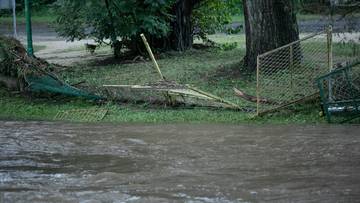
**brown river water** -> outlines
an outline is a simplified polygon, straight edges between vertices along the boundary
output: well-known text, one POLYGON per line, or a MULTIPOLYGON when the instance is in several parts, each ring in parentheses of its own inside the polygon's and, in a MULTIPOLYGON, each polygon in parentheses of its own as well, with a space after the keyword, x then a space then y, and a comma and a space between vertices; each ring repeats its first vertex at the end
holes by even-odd
POLYGON ((45 122, 0 121, 0 202, 45 202, 68 203, 128 202, 132 203, 145 202, 231 203, 236 202, 360 202, 360 126, 333 126, 327 125, 313 126, 309 125, 299 126, 266 125, 262 126, 248 125, 195 125, 179 124, 170 125, 112 124, 80 124, 45 122))

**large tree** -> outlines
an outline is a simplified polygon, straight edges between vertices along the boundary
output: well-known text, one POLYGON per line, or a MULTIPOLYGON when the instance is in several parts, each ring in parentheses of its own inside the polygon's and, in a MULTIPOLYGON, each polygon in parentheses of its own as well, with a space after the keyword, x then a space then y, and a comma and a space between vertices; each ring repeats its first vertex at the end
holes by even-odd
POLYGON ((172 13, 174 17, 170 24, 171 24, 171 31, 168 39, 170 40, 171 47, 176 50, 184 51, 185 50, 192 47, 193 41, 193 34, 192 15, 194 7, 199 4, 201 0, 178 0, 173 4, 172 9, 172 13))
POLYGON ((299 39, 299 34, 295 11, 293 0, 243 0, 244 13, 245 19, 246 43, 246 55, 244 59, 245 65, 249 70, 255 70, 257 63, 257 56, 267 51, 274 49, 291 42, 299 39))
POLYGON ((170 24, 170 33, 168 37, 170 41, 171 47, 173 49, 184 51, 192 47, 194 36, 197 37, 202 38, 203 40, 207 39, 207 34, 215 32, 222 29, 224 25, 229 24, 231 19, 231 15, 235 13, 239 13, 241 9, 239 5, 241 5, 241 0, 176 0, 172 6, 171 13, 174 16, 170 24))

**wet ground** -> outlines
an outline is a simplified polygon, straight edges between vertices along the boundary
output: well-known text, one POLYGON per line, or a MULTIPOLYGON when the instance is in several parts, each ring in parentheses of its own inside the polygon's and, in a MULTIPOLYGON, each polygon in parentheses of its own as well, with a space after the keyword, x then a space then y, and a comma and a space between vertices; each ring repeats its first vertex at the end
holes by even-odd
POLYGON ((360 202, 360 126, 276 126, 228 125, 181 125, 73 124, 42 122, 0 122, 0 202, 80 202, 84 203, 107 202, 288 202, 360 202))

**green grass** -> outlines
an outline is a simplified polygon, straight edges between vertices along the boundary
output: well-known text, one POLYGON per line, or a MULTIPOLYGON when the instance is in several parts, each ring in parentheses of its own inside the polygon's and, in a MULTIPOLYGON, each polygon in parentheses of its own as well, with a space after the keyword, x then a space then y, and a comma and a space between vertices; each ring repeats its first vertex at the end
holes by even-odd
POLYGON ((136 105, 126 104, 118 104, 110 103, 102 105, 97 105, 91 102, 77 99, 71 100, 58 98, 57 100, 51 99, 26 99, 22 96, 16 96, 0 89, 0 95, 2 98, 0 101, 0 119, 40 120, 54 120, 55 115, 60 111, 78 109, 100 108, 109 110, 106 116, 102 122, 111 122, 120 123, 124 122, 139 123, 228 123, 275 123, 279 124, 290 123, 319 123, 324 122, 322 118, 319 118, 317 109, 313 109, 313 104, 308 104, 296 107, 291 110, 283 111, 279 113, 271 114, 261 118, 251 118, 251 114, 235 111, 218 109, 194 108, 185 109, 183 108, 156 107, 136 105))
MULTIPOLYGON (((241 67, 239 60, 244 54, 243 49, 236 49, 229 51, 223 51, 215 49, 209 50, 191 50, 182 54, 176 53, 177 52, 164 54, 158 62, 164 75, 167 79, 176 81, 183 84, 191 84, 204 90, 211 92, 234 102, 238 102, 238 100, 234 95, 232 89, 234 86, 254 92, 253 85, 249 85, 249 81, 238 80, 230 75, 234 74, 238 74, 241 67)), ((87 64, 82 66, 69 69, 69 71, 60 73, 63 78, 70 83, 74 83, 86 80, 89 85, 96 86, 101 86, 104 84, 120 84, 124 85, 141 84, 152 82, 156 82, 158 76, 156 72, 152 67, 152 62, 139 63, 91 67, 87 64)), ((254 78, 246 78, 249 80, 254 78)))
MULTIPOLYGON (((44 16, 32 16, 32 23, 35 24, 50 24, 56 20, 56 16, 51 15, 48 15, 44 16)), ((0 25, 3 24, 11 24, 13 20, 12 17, 0 17, 0 25)), ((24 16, 23 17, 22 15, 17 17, 17 23, 20 24, 25 24, 26 20, 24 16)))
MULTIPOLYGON (((56 15, 54 15, 50 9, 44 8, 36 11, 32 11, 32 23, 35 24, 50 24, 56 20, 56 15)), ((2 15, 4 16, 0 16, 0 25, 5 24, 12 24, 13 20, 13 19, 12 15, 2 15)), ((20 24, 24 24, 26 23, 26 19, 23 12, 19 13, 18 11, 17 16, 17 23, 20 24)))
POLYGON ((236 15, 232 16, 232 22, 244 22, 244 15, 240 14, 242 15, 236 15))

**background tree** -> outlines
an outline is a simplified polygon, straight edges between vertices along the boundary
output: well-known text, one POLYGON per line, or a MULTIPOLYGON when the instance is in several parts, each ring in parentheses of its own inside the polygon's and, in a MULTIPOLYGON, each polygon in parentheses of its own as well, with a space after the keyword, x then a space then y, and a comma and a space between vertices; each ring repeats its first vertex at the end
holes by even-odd
POLYGON ((155 0, 140 1, 132 0, 123 1, 117 0, 58 0, 56 4, 56 9, 58 16, 56 26, 56 30, 60 36, 66 37, 70 41, 88 38, 92 38, 103 44, 106 40, 110 40, 111 45, 114 47, 116 56, 117 49, 126 48, 135 51, 139 49, 140 40, 139 37, 140 33, 145 33, 149 36, 149 41, 155 41, 159 42, 161 38, 166 37, 170 30, 168 25, 171 18, 168 12, 172 3, 171 1, 155 0))
POLYGON ((100 43, 109 40, 114 48, 114 52, 116 56, 120 55, 118 50, 126 48, 133 51, 139 51, 143 46, 139 36, 140 33, 145 33, 151 46, 158 49, 167 50, 171 49, 183 51, 192 47, 194 36, 194 29, 196 35, 205 38, 207 33, 214 31, 230 21, 231 17, 231 12, 235 6, 231 5, 239 4, 241 0, 148 0, 144 1, 132 0, 79 0, 75 1, 71 0, 58 0, 56 4, 56 9, 58 16, 56 30, 62 36, 70 40, 80 40, 88 37, 93 38, 100 43))
POLYGON ((192 47, 194 36, 207 41, 207 34, 214 34, 215 32, 223 29, 225 25, 231 23, 232 14, 236 13, 240 13, 241 7, 241 0, 177 0, 172 7, 172 14, 174 17, 171 22, 169 39, 171 39, 172 49, 184 51, 192 47))
POLYGON ((242 0, 209 0, 205 1, 202 1, 198 6, 193 12, 192 23, 195 29, 194 36, 207 41, 207 34, 214 34, 218 31, 224 31, 226 26, 232 23, 232 15, 238 15, 242 13, 242 0))
POLYGON ((201 0, 177 0, 172 6, 172 10, 171 14, 175 17, 170 21, 171 31, 169 37, 170 44, 173 49, 183 51, 192 47, 193 41, 193 33, 192 14, 195 6, 199 4, 201 0))
POLYGON ((245 20, 246 42, 246 55, 244 59, 245 65, 249 70, 255 70, 257 58, 258 55, 286 44, 299 39, 299 34, 295 11, 294 2, 290 0, 244 0, 243 3, 245 20))
MULTIPOLYGON (((32 0, 31 3, 32 3, 32 7, 36 9, 42 9, 44 6, 49 5, 55 2, 57 0, 32 0)), ((24 9, 24 1, 16 1, 17 7, 18 7, 17 10, 21 10, 24 9)))

